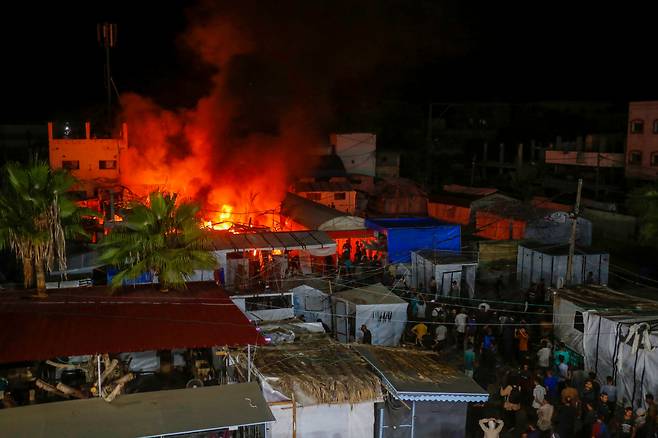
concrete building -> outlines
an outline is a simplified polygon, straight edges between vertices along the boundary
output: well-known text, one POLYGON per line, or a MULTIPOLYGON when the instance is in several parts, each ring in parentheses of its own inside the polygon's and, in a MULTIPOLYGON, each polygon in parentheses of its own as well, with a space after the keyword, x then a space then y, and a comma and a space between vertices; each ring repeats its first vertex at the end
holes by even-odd
POLYGON ((334 177, 327 181, 308 181, 304 180, 296 183, 293 187, 294 192, 299 196, 348 214, 354 214, 356 210, 356 203, 357 193, 347 179, 334 177))
POLYGON ((374 177, 376 173, 376 135, 371 133, 351 133, 347 134, 331 134, 330 139, 332 148, 342 161, 348 174, 356 174, 372 176, 374 177))
POLYGON ((70 136, 54 137, 53 122, 48 122, 49 163, 52 169, 68 169, 81 183, 79 190, 85 192, 86 196, 90 197, 94 196, 99 188, 110 187, 119 184, 120 168, 120 152, 128 146, 127 124, 122 124, 121 134, 119 138, 92 138, 90 123, 85 123, 85 137, 74 138, 70 136))
POLYGON ((646 101, 644 102, 632 102, 629 104, 628 125, 628 132, 626 152, 626 171, 625 173, 627 178, 644 180, 658 180, 658 101, 646 101))

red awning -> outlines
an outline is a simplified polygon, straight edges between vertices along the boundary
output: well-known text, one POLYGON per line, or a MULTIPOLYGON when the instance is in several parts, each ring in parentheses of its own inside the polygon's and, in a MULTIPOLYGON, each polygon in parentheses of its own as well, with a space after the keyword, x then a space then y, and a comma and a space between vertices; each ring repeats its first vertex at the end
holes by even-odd
POLYGON ((374 231, 369 229, 363 229, 361 230, 345 230, 325 231, 332 239, 363 238, 370 238, 374 237, 374 231))
POLYGON ((99 287, 50 290, 48 299, 33 299, 25 292, 0 292, 0 363, 41 360, 62 356, 159 350, 178 348, 200 348, 216 346, 240 346, 266 343, 261 335, 223 291, 212 283, 190 283, 186 291, 163 293, 148 287, 132 288, 118 295, 108 295, 107 289, 99 287))

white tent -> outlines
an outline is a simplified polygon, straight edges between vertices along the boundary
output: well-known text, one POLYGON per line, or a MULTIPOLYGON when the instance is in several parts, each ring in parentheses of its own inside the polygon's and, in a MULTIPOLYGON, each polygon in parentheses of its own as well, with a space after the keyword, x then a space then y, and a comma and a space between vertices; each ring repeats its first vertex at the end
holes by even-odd
POLYGON ((407 321, 407 309, 408 303, 393 293, 381 283, 355 288, 335 293, 331 296, 334 316, 334 329, 337 339, 341 342, 362 342, 361 326, 366 325, 372 334, 372 344, 390 346, 398 345, 407 321))
POLYGON ((452 252, 435 250, 422 250, 412 252, 411 257, 412 285, 420 290, 424 290, 430 286, 432 277, 434 277, 436 284, 436 290, 430 291, 439 296, 449 296, 452 282, 456 281, 458 285, 465 287, 469 297, 474 297, 475 280, 478 263, 475 259, 452 252))
POLYGON ((606 376, 612 376, 617 387, 618 400, 630 403, 636 408, 642 405, 645 394, 658 392, 658 320, 658 303, 617 292, 601 285, 559 290, 554 301, 554 323, 556 336, 575 351, 583 354, 585 370, 596 372, 603 380, 606 376))
POLYGON ((331 300, 328 293, 323 290, 326 289, 316 283, 320 281, 309 281, 308 284, 303 284, 289 290, 293 295, 294 312, 295 316, 303 316, 307 322, 314 322, 320 319, 332 329, 333 324, 331 300))

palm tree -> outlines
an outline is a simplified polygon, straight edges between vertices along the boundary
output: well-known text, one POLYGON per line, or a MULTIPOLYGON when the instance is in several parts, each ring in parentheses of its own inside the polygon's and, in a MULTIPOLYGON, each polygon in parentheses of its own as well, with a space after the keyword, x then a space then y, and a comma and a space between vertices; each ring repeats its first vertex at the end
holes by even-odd
POLYGON ((197 204, 184 202, 176 205, 176 196, 155 191, 150 194, 147 203, 132 203, 122 215, 123 221, 118 222, 115 229, 106 236, 100 244, 101 252, 100 261, 118 267, 121 271, 112 279, 112 287, 116 288, 122 285, 125 280, 134 279, 147 271, 157 275, 163 292, 170 287, 180 288, 185 286, 185 280, 198 269, 214 269, 217 263, 210 249, 206 231, 202 230, 201 223, 197 215, 199 208, 197 204))
POLYGON ((27 166, 11 163, 5 166, 3 170, 4 181, 0 193, 0 250, 9 247, 22 262, 24 285, 27 289, 32 286, 36 277, 38 296, 46 297, 46 271, 52 271, 55 266, 60 270, 66 270, 66 238, 85 233, 78 223, 85 209, 80 209, 68 196, 67 191, 77 182, 68 172, 61 170, 51 170, 46 163, 38 163, 27 166))

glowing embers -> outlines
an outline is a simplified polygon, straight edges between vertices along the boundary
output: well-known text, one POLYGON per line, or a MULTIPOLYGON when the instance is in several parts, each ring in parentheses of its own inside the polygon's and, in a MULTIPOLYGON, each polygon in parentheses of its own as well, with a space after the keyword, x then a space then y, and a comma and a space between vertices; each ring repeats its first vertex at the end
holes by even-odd
POLYGON ((215 230, 229 230, 233 225, 232 217, 233 207, 229 205, 223 204, 221 209, 212 220, 208 220, 204 222, 205 227, 215 230))

